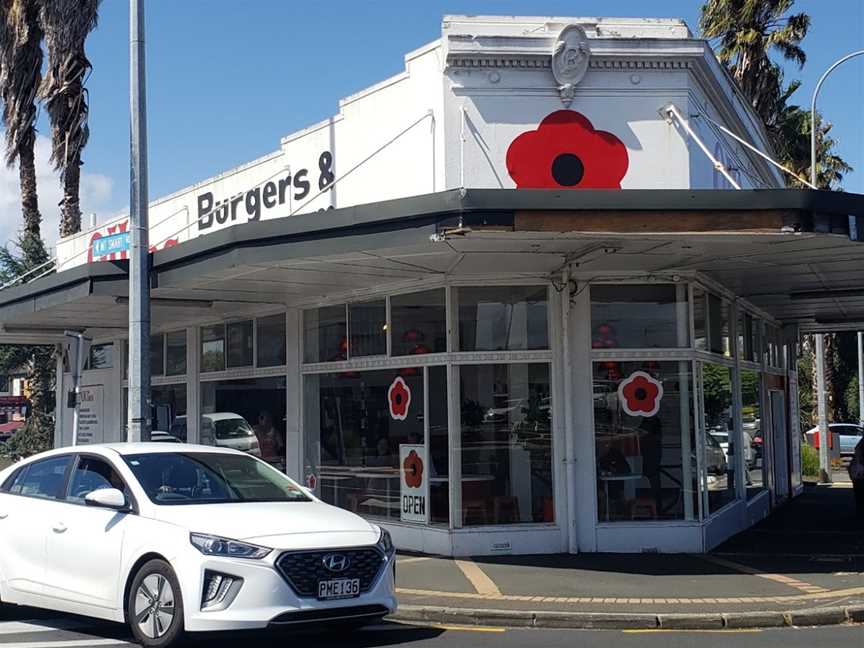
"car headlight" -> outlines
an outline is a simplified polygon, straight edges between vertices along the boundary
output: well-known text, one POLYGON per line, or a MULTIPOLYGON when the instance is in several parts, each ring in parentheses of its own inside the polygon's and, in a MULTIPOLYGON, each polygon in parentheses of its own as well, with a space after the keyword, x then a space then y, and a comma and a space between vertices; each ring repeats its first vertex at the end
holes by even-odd
POLYGON ((377 546, 383 551, 385 555, 389 557, 395 550, 390 533, 386 529, 380 529, 380 534, 377 546))
POLYGON ((262 559, 271 553, 272 549, 252 544, 212 535, 196 533, 190 533, 190 542, 204 555, 252 559, 262 559))

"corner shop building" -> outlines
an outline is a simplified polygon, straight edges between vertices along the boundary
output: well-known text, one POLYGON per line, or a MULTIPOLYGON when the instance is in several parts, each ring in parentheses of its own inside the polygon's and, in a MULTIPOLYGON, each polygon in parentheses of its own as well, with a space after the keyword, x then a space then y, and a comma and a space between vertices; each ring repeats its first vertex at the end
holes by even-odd
MULTIPOLYGON (((864 202, 858 195, 786 190, 776 169, 723 133, 722 127, 766 151, 765 131, 704 43, 674 20, 550 18, 445 17, 441 39, 406 56, 404 72, 341 101, 337 116, 289 136, 270 154, 154 202, 151 206, 153 345, 153 428, 178 440, 251 448, 331 502, 387 525, 401 548, 451 555, 577 551, 704 552, 766 515, 802 488, 795 357, 800 332, 858 326, 864 318, 864 253, 856 239, 864 202)), ((95 339, 84 378, 79 443, 125 438, 125 338, 128 298, 125 217, 59 242, 56 274, 0 291, 0 342, 60 342, 63 329, 81 330, 95 339)), ((69 373, 58 387, 57 444, 71 443, 72 410, 64 407, 69 373)))

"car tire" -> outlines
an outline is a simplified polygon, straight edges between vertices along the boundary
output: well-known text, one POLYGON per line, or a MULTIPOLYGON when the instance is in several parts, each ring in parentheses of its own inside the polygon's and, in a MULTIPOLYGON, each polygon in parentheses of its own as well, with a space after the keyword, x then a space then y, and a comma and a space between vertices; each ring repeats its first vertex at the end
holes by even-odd
POLYGON ((178 645, 184 635, 184 611, 180 587, 174 571, 168 563, 160 559, 154 559, 144 564, 137 572, 132 580, 126 604, 126 616, 128 624, 135 639, 141 646, 148 648, 167 648, 178 645))

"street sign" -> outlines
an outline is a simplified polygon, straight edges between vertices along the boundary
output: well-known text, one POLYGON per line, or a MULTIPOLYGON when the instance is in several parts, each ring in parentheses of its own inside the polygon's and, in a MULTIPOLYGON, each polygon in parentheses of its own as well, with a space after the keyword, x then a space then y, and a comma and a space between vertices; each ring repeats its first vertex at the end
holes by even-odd
POLYGON ((102 237, 93 240, 92 245, 93 258, 95 258, 128 251, 130 246, 128 232, 123 232, 102 237))

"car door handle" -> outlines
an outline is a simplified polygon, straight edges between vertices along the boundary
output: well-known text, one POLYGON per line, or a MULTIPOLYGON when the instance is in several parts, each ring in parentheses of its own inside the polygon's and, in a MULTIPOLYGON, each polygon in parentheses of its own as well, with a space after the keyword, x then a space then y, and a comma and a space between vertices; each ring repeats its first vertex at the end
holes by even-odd
POLYGON ((62 523, 58 523, 52 527, 54 532, 59 533, 64 533, 67 529, 66 525, 62 523))

